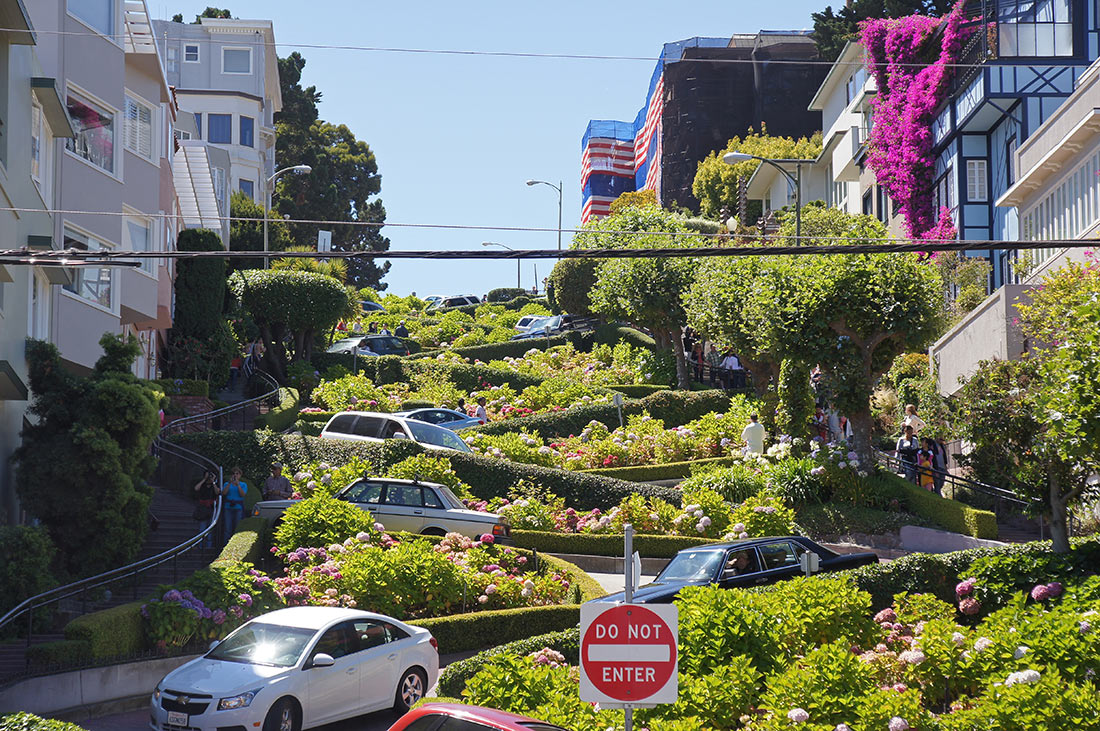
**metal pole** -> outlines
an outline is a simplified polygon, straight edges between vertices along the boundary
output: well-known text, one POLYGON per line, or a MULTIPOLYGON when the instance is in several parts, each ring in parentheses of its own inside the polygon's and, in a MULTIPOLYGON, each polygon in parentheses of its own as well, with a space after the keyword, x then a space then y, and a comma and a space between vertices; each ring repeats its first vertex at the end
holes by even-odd
POLYGON ((521 282, 521 260, 517 258, 517 289, 522 287, 521 282))
POLYGON ((269 268, 269 258, 265 255, 269 252, 268 227, 269 206, 268 202, 270 186, 273 181, 269 179, 265 181, 264 202, 263 233, 263 244, 265 256, 263 260, 263 269, 269 268))
MULTIPOLYGON (((624 603, 631 604, 633 597, 633 550, 632 546, 633 532, 632 524, 624 524, 624 577, 625 581, 624 598, 624 603)), ((632 731, 633 723, 633 709, 627 706, 624 710, 624 731, 632 731)))
POLYGON ((562 249, 561 237, 562 233, 562 207, 563 185, 562 181, 559 181, 558 194, 559 192, 559 204, 558 227, 558 236, 557 247, 560 252, 562 249))
POLYGON ((802 166, 800 162, 796 167, 797 176, 796 183, 796 237, 801 244, 801 218, 802 196, 801 184, 802 178, 802 166))

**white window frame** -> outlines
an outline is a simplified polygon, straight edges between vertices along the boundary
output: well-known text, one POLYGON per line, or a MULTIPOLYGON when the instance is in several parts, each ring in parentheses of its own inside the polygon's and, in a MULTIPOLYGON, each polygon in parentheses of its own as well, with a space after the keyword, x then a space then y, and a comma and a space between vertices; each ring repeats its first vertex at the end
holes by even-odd
POLYGON ((42 177, 45 160, 45 149, 47 136, 44 110, 39 102, 32 98, 31 125, 31 146, 30 150, 31 164, 31 176, 33 181, 41 187, 42 177))
POLYGON ((231 75, 251 75, 253 67, 253 59, 252 48, 248 47, 224 46, 221 49, 221 73, 231 75), (248 61, 248 71, 227 71, 225 61, 226 51, 243 51, 247 53, 248 61))
POLYGON ((125 149, 148 162, 156 164, 158 149, 156 130, 158 126, 157 107, 139 96, 127 90, 125 94, 125 112, 123 116, 123 141, 125 149), (140 127, 141 123, 140 116, 142 108, 148 113, 147 140, 141 140, 142 131, 140 127), (137 118, 131 117, 131 106, 137 113, 137 118), (142 150, 143 143, 147 146, 147 150, 142 150))
POLYGON ((72 150, 65 144, 66 153, 108 176, 121 180, 120 126, 121 116, 120 112, 112 106, 74 85, 69 84, 66 93, 65 102, 71 96, 103 113, 109 114, 112 118, 112 169, 108 170, 95 162, 72 150))
MULTIPOLYGON (((156 228, 153 224, 153 220, 136 209, 123 205, 124 216, 123 221, 123 249, 130 251, 141 251, 152 252, 159 251, 156 241, 156 228), (132 223, 136 224, 144 228, 146 232, 145 248, 139 248, 134 245, 130 227, 132 223)), ((139 262, 141 266, 134 269, 145 275, 156 278, 156 260, 148 258, 134 259, 139 262)))
POLYGON ((183 63, 201 63, 201 44, 197 43, 183 43, 183 63), (195 57, 193 60, 188 58, 188 48, 195 48, 195 57))
MULTIPOLYGON (((105 311, 111 314, 118 314, 118 302, 116 277, 114 268, 106 266, 98 269, 86 266, 73 268, 73 275, 72 290, 67 286, 63 287, 63 291, 69 295, 91 306, 105 311), (107 275, 107 304, 98 299, 86 296, 83 292, 84 275, 98 271, 101 282, 105 271, 107 275)), ((66 221, 62 224, 63 240, 67 238, 82 239, 88 251, 102 250, 106 251, 116 249, 118 245, 106 241, 85 230, 66 221)))
POLYGON ((166 47, 166 69, 167 73, 179 73, 179 48, 173 44, 166 47))
POLYGON ((966 162, 967 182, 967 201, 972 202, 988 202, 989 197, 988 174, 988 162, 984 159, 973 159, 966 162))

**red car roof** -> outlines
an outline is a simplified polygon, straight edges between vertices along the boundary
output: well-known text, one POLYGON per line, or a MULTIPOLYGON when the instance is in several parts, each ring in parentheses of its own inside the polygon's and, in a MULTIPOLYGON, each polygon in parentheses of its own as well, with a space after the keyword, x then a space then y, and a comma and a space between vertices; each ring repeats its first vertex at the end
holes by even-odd
POLYGON ((558 728, 539 720, 491 708, 451 703, 429 703, 413 710, 401 717, 395 724, 390 727, 389 731, 401 731, 414 721, 425 716, 434 715, 455 717, 483 724, 502 731, 531 731, 531 724, 537 724, 536 728, 558 728))

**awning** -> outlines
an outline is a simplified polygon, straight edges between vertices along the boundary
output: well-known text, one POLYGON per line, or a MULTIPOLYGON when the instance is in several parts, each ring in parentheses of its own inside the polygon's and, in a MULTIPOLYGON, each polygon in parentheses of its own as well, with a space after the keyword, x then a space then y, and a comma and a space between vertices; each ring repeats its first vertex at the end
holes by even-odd
POLYGON ((9 43, 21 45, 36 45, 36 35, 22 0, 0 0, 0 27, 7 29, 9 43))
POLYGON ((186 228, 205 228, 218 232, 222 231, 222 223, 214 188, 207 147, 202 141, 189 140, 181 142, 180 148, 173 157, 173 177, 179 201, 181 214, 186 228))
POLYGON ((8 361, 4 360, 0 362, 0 400, 7 401, 26 401, 28 397, 28 390, 26 386, 18 376, 15 370, 8 361))
POLYGON ((28 248, 42 250, 50 250, 53 248, 52 243, 52 236, 44 235, 30 234, 27 238, 27 242, 28 248))
POLYGON ((71 268, 62 266, 50 265, 40 265, 43 273, 50 284, 66 286, 72 284, 72 273, 71 268))
POLYGON ((4 265, 0 264, 0 283, 13 283, 14 281, 10 273, 4 265))
POLYGON ((53 136, 57 138, 75 138, 75 131, 73 127, 65 105, 58 90, 55 79, 47 77, 31 77, 31 87, 36 99, 42 107, 53 136))

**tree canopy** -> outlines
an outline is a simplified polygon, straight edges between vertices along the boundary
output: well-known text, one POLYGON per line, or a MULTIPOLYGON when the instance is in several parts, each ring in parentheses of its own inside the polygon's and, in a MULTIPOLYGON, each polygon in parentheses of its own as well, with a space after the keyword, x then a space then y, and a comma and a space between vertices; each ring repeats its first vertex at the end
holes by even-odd
POLYGON ((848 41, 856 39, 860 22, 873 18, 896 18, 917 14, 937 17, 944 15, 951 10, 957 0, 855 0, 834 12, 832 6, 828 6, 822 11, 813 13, 812 17, 814 29, 812 35, 823 58, 830 61, 837 59, 848 41))
MULTIPOLYGON (((181 260, 177 265, 173 325, 169 338, 168 358, 164 366, 167 375, 178 378, 194 378, 208 381, 219 386, 226 381, 236 344, 234 337, 223 315, 226 289, 226 260, 219 258, 181 260)), ((177 239, 177 249, 181 251, 222 251, 222 243, 218 233, 205 229, 188 229, 181 232, 177 239)))
MULTIPOLYGON (((264 212, 263 207, 247 194, 241 191, 236 191, 231 194, 230 205, 232 220, 230 224, 230 251, 264 251, 263 226, 264 212)), ((279 215, 272 215, 269 210, 268 223, 268 250, 274 252, 285 251, 294 244, 287 224, 279 215)), ((263 260, 256 258, 229 258, 231 269, 263 268, 263 260)))
POLYGON ((153 490, 146 482, 156 465, 149 450, 158 430, 157 410, 160 396, 129 371, 141 349, 136 340, 106 334, 99 340, 104 352, 88 377, 77 377, 65 368, 56 345, 31 339, 27 345, 30 383, 34 398, 29 410, 38 420, 24 427, 22 445, 15 451, 17 490, 23 507, 45 527, 58 549, 63 571, 73 577, 92 575, 130 562, 140 549, 147 527, 147 510, 153 490))
MULTIPOLYGON (((312 86, 303 88, 300 83, 302 70, 307 62, 297 51, 279 60, 280 79, 284 108, 275 117, 277 133, 277 158, 284 165, 310 165, 313 171, 307 175, 288 174, 280 177, 273 192, 273 207, 294 219, 341 221, 381 225, 385 219, 385 208, 377 197, 382 187, 375 155, 367 144, 357 139, 348 126, 331 124, 320 119, 317 107, 322 95, 312 86)), ((332 230, 332 249, 338 251, 387 251, 390 242, 381 232, 380 225, 293 224, 289 224, 291 238, 300 245, 310 245, 316 242, 318 230, 327 228, 332 230)), ((367 258, 348 261, 348 283, 358 287, 386 288, 381 281, 390 264, 379 265, 367 258)))

